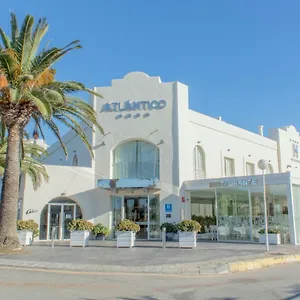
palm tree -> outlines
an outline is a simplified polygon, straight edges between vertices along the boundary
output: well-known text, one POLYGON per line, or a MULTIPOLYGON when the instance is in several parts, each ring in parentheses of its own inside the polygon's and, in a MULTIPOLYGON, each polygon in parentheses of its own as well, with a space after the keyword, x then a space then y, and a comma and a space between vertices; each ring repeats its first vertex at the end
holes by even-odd
MULTIPOLYGON (((43 180, 47 182, 49 178, 46 168, 40 163, 39 159, 48 155, 47 151, 42 147, 26 139, 24 139, 22 148, 23 150, 23 155, 21 155, 21 163, 20 161, 21 174, 28 175, 31 179, 34 189, 36 189, 42 184, 43 180)), ((3 176, 5 168, 6 157, 7 147, 7 139, 5 135, 2 135, 2 132, 0 132, 0 178, 3 176)), ((0 125, 1 128, 1 122, 0 125)))
POLYGON ((35 26, 33 16, 27 14, 22 24, 19 28, 15 13, 11 13, 11 34, 10 38, 0 27, 0 34, 2 41, 0 45, 0 118, 7 131, 7 149, 2 191, 2 200, 0 206, 0 246, 5 246, 11 248, 18 248, 19 244, 16 229, 17 206, 20 166, 20 151, 21 141, 27 125, 30 121, 34 121, 40 133, 44 137, 43 131, 44 125, 53 131, 60 142, 67 156, 67 150, 62 140, 59 129, 59 124, 64 124, 75 132, 82 140, 92 155, 92 148, 81 124, 87 125, 92 130, 98 129, 103 132, 97 121, 97 115, 93 108, 81 99, 69 96, 74 92, 83 91, 102 97, 81 83, 74 81, 61 82, 56 80, 53 65, 61 58, 72 50, 81 48, 78 40, 74 41, 62 48, 52 47, 48 49, 40 49, 41 41, 49 28, 45 18, 39 19, 35 26))

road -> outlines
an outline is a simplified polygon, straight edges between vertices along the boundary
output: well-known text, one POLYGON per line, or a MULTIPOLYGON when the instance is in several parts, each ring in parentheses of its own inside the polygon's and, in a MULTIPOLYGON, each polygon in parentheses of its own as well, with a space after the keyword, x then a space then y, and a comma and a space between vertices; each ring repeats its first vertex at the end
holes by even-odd
POLYGON ((207 277, 185 276, 136 275, 128 274, 105 274, 77 273, 65 271, 58 271, 10 268, 0 267, 0 291, 1 299, 12 300, 27 299, 34 300, 41 299, 46 300, 61 299, 84 300, 117 299, 132 300, 168 300, 211 299, 226 300, 249 299, 276 299, 287 300, 300 299, 300 264, 289 264, 275 267, 248 272, 225 275, 218 275, 207 277))

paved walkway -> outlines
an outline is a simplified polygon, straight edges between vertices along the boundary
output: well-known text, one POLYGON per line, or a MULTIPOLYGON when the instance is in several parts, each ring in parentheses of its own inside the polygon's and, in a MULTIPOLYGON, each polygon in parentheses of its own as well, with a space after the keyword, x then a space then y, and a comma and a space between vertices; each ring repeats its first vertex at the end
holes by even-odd
POLYGON ((216 273, 216 269, 230 262, 270 257, 277 255, 294 254, 300 254, 300 247, 296 247, 291 245, 271 246, 270 253, 266 254, 264 245, 205 242, 199 242, 196 249, 179 249, 177 242, 168 242, 166 250, 161 248, 161 242, 145 241, 136 241, 136 247, 131 249, 125 248, 119 249, 115 247, 115 242, 109 241, 91 241, 89 247, 84 248, 74 247, 70 248, 67 243, 60 243, 53 248, 50 247, 50 243, 37 243, 33 246, 27 247, 25 253, 18 253, 11 255, 0 255, 0 265, 29 267, 96 272, 160 273, 173 274, 209 274, 216 273))

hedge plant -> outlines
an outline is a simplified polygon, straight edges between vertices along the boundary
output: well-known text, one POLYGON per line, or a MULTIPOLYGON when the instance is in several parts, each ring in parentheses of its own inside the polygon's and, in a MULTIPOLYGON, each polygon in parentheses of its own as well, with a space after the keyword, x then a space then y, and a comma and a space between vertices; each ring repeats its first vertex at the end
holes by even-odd
POLYGON ((100 223, 99 223, 95 225, 94 224, 92 231, 92 233, 96 236, 100 235, 107 236, 110 234, 110 230, 106 227, 100 223))
POLYGON ((116 226, 116 231, 132 231, 136 233, 140 231, 140 226, 134 222, 127 219, 126 219, 122 221, 116 226))
POLYGON ((93 224, 90 222, 85 220, 79 219, 75 219, 69 222, 67 227, 71 232, 74 231, 92 231, 93 227, 93 224))
POLYGON ((160 228, 161 228, 161 230, 164 228, 166 228, 166 232, 169 233, 177 233, 178 229, 177 230, 177 225, 172 223, 166 222, 167 223, 163 223, 160 228))
POLYGON ((177 225, 179 231, 192 232, 200 232, 201 230, 201 226, 197 221, 193 220, 185 220, 181 222, 177 225))
POLYGON ((33 232, 33 236, 36 237, 39 235, 39 228, 37 223, 33 220, 18 220, 17 223, 17 230, 24 230, 33 232))

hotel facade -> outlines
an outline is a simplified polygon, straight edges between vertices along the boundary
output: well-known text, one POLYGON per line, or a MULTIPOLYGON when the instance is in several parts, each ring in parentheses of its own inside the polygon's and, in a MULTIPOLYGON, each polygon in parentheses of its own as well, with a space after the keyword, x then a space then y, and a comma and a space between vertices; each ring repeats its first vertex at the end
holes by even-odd
POLYGON ((19 218, 24 219, 33 219, 40 225, 40 240, 49 240, 53 225, 57 228, 55 238, 60 240, 69 239, 70 234, 66 227, 69 221, 75 218, 82 218, 95 223, 101 223, 111 229, 121 220, 125 218, 136 222, 142 227, 136 238, 145 239, 160 239, 160 225, 165 222, 176 222, 196 216, 215 216, 217 224, 217 237, 219 241, 231 241, 258 242, 258 231, 264 227, 264 217, 262 174, 256 163, 261 159, 266 159, 268 163, 266 179, 266 191, 268 206, 268 226, 280 229, 283 243, 300 244, 300 159, 298 149, 300 138, 299 133, 293 126, 271 129, 265 137, 261 125, 257 134, 224 122, 221 118, 213 118, 189 109, 188 87, 180 82, 162 82, 159 77, 151 77, 141 72, 131 72, 121 79, 112 80, 111 86, 94 89, 103 95, 103 100, 95 97, 90 100, 98 115, 98 121, 103 126, 105 134, 84 129, 93 147, 94 160, 77 135, 69 131, 63 138, 69 153, 68 160, 58 142, 48 148, 49 156, 43 160, 50 176, 50 181, 34 191, 29 178, 23 178, 21 186, 19 202, 19 218))

